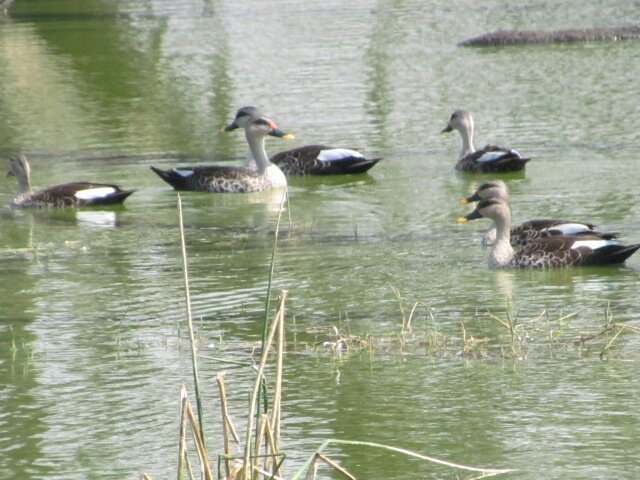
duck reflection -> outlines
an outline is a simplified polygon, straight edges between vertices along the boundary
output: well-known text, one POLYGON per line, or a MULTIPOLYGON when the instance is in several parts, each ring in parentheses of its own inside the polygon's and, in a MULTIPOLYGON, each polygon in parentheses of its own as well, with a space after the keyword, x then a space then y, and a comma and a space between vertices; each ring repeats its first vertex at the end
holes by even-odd
POLYGON ((115 211, 96 211, 93 210, 89 211, 76 211, 76 219, 79 225, 84 226, 103 228, 113 228, 117 226, 117 215, 115 211))

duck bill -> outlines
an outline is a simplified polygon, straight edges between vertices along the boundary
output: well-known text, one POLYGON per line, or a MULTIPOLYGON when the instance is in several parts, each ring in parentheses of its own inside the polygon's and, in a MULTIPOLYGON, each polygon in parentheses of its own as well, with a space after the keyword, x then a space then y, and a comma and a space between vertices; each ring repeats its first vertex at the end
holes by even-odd
POLYGON ((229 132, 239 128, 239 127, 235 121, 235 120, 222 129, 226 132, 229 132))
POLYGON ((475 219, 482 218, 482 215, 476 210, 474 210, 474 211, 463 217, 459 217, 457 220, 458 223, 464 223, 475 219))
POLYGON ((269 133, 270 136, 281 138, 284 140, 292 140, 296 137, 293 136, 295 135, 289 134, 277 128, 273 128, 269 133))
POLYGON ((481 199, 478 195, 477 193, 474 194, 468 197, 464 198, 459 201, 460 204, 468 204, 474 202, 480 201, 481 199))
POLYGON ((440 132, 441 134, 450 132, 454 129, 449 125, 448 125, 440 132))

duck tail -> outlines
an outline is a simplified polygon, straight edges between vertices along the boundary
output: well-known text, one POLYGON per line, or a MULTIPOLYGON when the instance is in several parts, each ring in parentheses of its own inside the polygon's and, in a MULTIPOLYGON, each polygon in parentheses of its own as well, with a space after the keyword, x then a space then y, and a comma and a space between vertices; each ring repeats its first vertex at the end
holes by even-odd
POLYGON ((100 201, 99 205, 111 205, 120 204, 124 202, 130 195, 136 191, 136 189, 129 189, 125 190, 123 189, 105 197, 100 201))
POLYGON ((640 249, 640 244, 637 244, 628 246, 620 245, 612 245, 598 249, 592 257, 588 264, 591 265, 601 265, 618 264, 623 263, 639 249, 640 249))
POLYGON ((383 158, 368 159, 354 156, 355 157, 344 158, 337 162, 328 162, 322 169, 315 172, 315 174, 322 175, 350 174, 357 174, 364 173, 371 169, 376 163, 383 158))
POLYGON ((640 244, 637 244, 625 247, 624 247, 611 255, 612 263, 622 263, 632 255, 640 248, 640 244))
POLYGON ((154 172, 163 180, 167 183, 174 187, 175 189, 179 189, 184 187, 184 178, 171 169, 169 170, 163 170, 153 166, 150 166, 150 169, 154 172))
POLYGON ((381 156, 380 158, 368 159, 355 163, 351 165, 347 168, 348 172, 352 174, 360 173, 364 173, 371 169, 375 165, 383 158, 381 156))

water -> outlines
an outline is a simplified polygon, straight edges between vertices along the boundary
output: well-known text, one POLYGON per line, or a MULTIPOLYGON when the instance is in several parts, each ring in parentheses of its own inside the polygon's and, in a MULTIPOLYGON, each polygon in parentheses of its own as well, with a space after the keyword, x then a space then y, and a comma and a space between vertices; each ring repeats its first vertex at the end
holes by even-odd
MULTIPOLYGON (((637 478, 640 474, 635 448, 640 422, 637 411, 638 341, 632 333, 619 336, 606 361, 598 358, 605 341, 582 352, 571 344, 554 345, 541 332, 554 331, 563 341, 603 327, 608 304, 614 321, 638 326, 640 255, 621 267, 538 272, 489 272, 479 241, 488 223, 455 224, 467 208, 457 204, 482 178, 455 174, 453 167, 460 145, 458 136, 439 134, 454 109, 465 105, 475 114, 477 144, 499 143, 532 157, 525 175, 508 176, 515 221, 548 216, 587 220, 620 233, 626 243, 640 242, 638 155, 640 123, 634 89, 640 70, 637 42, 478 50, 456 48, 456 42, 497 28, 557 28, 638 23, 638 12, 632 1, 505 4, 501 2, 300 2, 162 0, 105 2, 16 0, 9 15, 0 18, 0 155, 24 148, 31 160, 35 187, 83 179, 115 182, 138 190, 121 209, 56 212, 0 211, 0 386, 0 470, 6 478, 136 478, 142 471, 161 479, 176 474, 179 387, 192 384, 184 315, 176 194, 147 168, 212 161, 242 161, 246 148, 241 134, 219 132, 240 105, 255 104, 298 139, 292 144, 269 138, 269 153, 312 142, 354 147, 386 158, 367 175, 349 178, 313 178, 291 181, 291 227, 284 218, 275 262, 275 289, 289 289, 288 317, 291 344, 286 366, 283 442, 289 457, 285 470, 291 474, 324 439, 336 438, 386 443, 468 465, 519 469, 511 478, 637 478), (484 349, 461 356, 459 341, 430 354, 418 346, 402 354, 396 345, 337 361, 321 348, 335 324, 344 333, 385 339, 398 333, 401 317, 396 290, 407 313, 416 300, 425 303, 433 318, 420 306, 413 321, 417 339, 433 329, 453 340, 465 335, 490 340, 484 349), (503 359, 508 340, 486 311, 506 319, 507 309, 530 329, 523 359, 503 359)), ((193 305, 200 347, 207 355, 246 360, 258 343, 279 200, 279 194, 222 195, 183 194, 193 305)), ((360 478, 452 478, 452 470, 360 447, 339 446, 329 452, 360 478)), ((226 369, 235 421, 243 426, 251 372, 206 359, 202 364, 211 443, 218 442, 215 372, 226 369)), ((0 205, 8 205, 16 190, 13 179, 0 181, 0 205)))

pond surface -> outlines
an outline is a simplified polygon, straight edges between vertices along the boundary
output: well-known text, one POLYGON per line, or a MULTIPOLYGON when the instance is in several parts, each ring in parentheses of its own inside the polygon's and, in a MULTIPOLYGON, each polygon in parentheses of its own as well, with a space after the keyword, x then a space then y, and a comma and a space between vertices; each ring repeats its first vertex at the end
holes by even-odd
MULTIPOLYGON (((476 119, 476 144, 499 143, 532 157, 525 174, 508 176, 515 222, 544 216, 587 220, 620 234, 626 243, 640 243, 640 114, 637 91, 640 51, 637 41, 464 50, 456 42, 499 28, 566 28, 639 23, 640 11, 634 1, 500 2, 307 1, 121 0, 16 0, 9 13, 0 16, 0 155, 7 168, 9 154, 23 148, 31 160, 35 188, 87 178, 139 189, 120 209, 68 211, 12 211, 8 206, 17 188, 12 178, 0 181, 0 467, 4 478, 59 479, 173 477, 176 470, 180 384, 191 386, 176 196, 148 167, 244 161, 244 136, 219 132, 241 105, 255 104, 297 139, 292 144, 269 138, 269 153, 314 142, 356 148, 385 158, 365 176, 293 179, 275 256, 274 293, 288 289, 287 322, 290 355, 286 359, 283 444, 288 455, 284 470, 290 475, 327 438, 385 443, 467 465, 518 469, 505 478, 640 478, 638 457, 640 342, 630 330, 576 346, 571 340, 603 330, 607 322, 640 326, 640 254, 621 267, 545 271, 490 271, 479 241, 489 223, 456 224, 455 219, 469 210, 457 202, 487 177, 457 175, 453 169, 461 144, 457 135, 439 135, 454 108, 469 107, 476 119), (335 340, 334 325, 342 334, 371 339, 375 347, 338 358, 322 342, 335 340), (513 355, 505 328, 488 314, 522 324, 513 355), (403 318, 418 301, 406 347, 398 344, 403 318)), ((194 313, 200 350, 209 357, 248 360, 259 341, 281 193, 227 195, 188 193, 182 194, 194 313)), ((361 447, 339 446, 328 452, 360 478, 458 478, 459 472, 361 447)), ((226 369, 234 419, 243 426, 252 371, 205 358, 201 362, 209 442, 219 445, 216 373, 226 369)))

